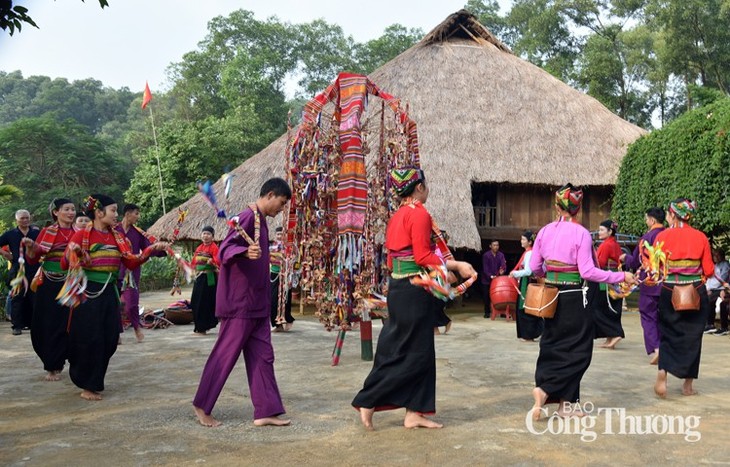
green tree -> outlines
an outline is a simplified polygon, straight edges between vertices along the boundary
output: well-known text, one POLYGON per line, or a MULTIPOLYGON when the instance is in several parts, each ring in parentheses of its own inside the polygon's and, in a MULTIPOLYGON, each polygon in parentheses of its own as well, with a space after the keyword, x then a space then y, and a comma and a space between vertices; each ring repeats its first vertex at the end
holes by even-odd
POLYGON ((70 120, 60 123, 50 117, 22 119, 0 129, 0 156, 4 161, 5 180, 23 191, 25 195, 17 206, 2 206, 0 213, 6 216, 19 207, 27 208, 39 222, 48 219, 47 205, 53 197, 66 196, 78 201, 91 192, 102 192, 118 199, 128 183, 129 165, 107 151, 103 143, 91 134, 86 127, 70 120))
POLYGON ((476 16, 481 24, 505 43, 509 40, 510 32, 510 26, 507 21, 506 17, 500 15, 500 5, 498 1, 494 0, 468 0, 464 8, 476 16))
POLYGON ((387 27, 379 38, 373 39, 363 44, 357 44, 354 49, 354 59, 356 63, 356 71, 361 73, 368 74, 374 71, 378 68, 417 43, 424 35, 423 31, 419 28, 408 28, 399 24, 394 24, 387 27))
POLYGON ((667 206, 669 202, 679 197, 687 197, 697 202, 698 212, 693 225, 714 237, 730 234, 730 198, 727 193, 730 182, 730 172, 726 169, 730 164, 730 98, 724 98, 709 105, 685 114, 665 126, 641 138, 631 145, 621 165, 615 189, 612 215, 627 232, 638 234, 644 230, 643 213, 650 206, 667 206))
MULTIPOLYGON (((20 32, 24 23, 37 28, 39 27, 35 22, 28 14, 28 9, 24 7, 17 5, 13 7, 13 0, 0 0, 0 28, 8 31, 11 36, 13 35, 16 30, 20 32)), ((108 0, 99 0, 99 5, 103 8, 108 6, 108 0)))
MULTIPOLYGON (((258 132, 255 127, 258 123, 252 108, 246 108, 235 114, 222 118, 211 117, 197 122, 190 122, 183 120, 174 120, 161 127, 158 134, 160 166, 162 175, 166 207, 170 208, 184 203, 197 191, 196 182, 207 179, 216 180, 225 170, 235 168, 248 157, 264 148, 270 141, 270 136, 258 132)), ((130 186, 125 195, 125 199, 143 206, 143 224, 149 224, 162 215, 157 155, 154 147, 148 147, 140 157, 140 162, 136 169, 130 186)))
POLYGON ((716 89, 726 96, 730 91, 730 16, 730 3, 726 0, 649 0, 646 10, 647 23, 656 30, 663 33, 666 44, 663 57, 668 70, 681 78, 685 86, 685 105, 688 109, 695 106, 692 84, 716 89))

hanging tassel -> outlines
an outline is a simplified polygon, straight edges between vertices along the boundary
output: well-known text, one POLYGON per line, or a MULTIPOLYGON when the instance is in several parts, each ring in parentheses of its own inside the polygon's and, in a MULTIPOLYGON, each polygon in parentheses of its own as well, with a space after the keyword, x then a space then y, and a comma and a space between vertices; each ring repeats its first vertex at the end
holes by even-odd
POLYGON ((23 295, 27 292, 28 286, 28 282, 25 276, 25 260, 22 254, 22 246, 21 249, 21 254, 18 260, 19 268, 15 278, 10 281, 11 292, 11 296, 15 297, 21 294, 21 290, 23 295))
POLYGON ((122 284, 121 290, 120 291, 122 292, 129 288, 130 289, 137 289, 136 285, 134 281, 133 275, 131 270, 127 269, 125 272, 124 278, 122 284))
POLYGON ((76 252, 71 252, 69 260, 70 266, 63 286, 56 297, 57 302, 61 305, 69 307, 72 310, 85 302, 87 297, 85 293, 88 282, 86 275, 76 252))

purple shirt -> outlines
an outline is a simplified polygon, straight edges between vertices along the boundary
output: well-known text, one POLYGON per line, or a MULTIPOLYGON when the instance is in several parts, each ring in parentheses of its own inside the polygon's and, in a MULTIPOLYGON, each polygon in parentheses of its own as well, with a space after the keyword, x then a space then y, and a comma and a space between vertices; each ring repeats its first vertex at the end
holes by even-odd
MULTIPOLYGON (((270 316, 270 283, 269 264, 270 258, 268 246, 268 228, 265 216, 259 211, 260 221, 260 233, 259 244, 262 253, 260 258, 252 260, 242 256, 248 251, 249 245, 247 241, 235 231, 232 227, 219 247, 219 256, 221 265, 218 280, 216 302, 216 318, 262 318, 270 316)), ((246 208, 238 217, 240 226, 248 233, 250 237, 254 239, 254 213, 250 208, 246 208)))
POLYGON ((484 284, 490 283, 492 279, 491 276, 495 276, 506 273, 506 262, 505 257, 501 251, 498 251, 495 256, 491 250, 491 249, 483 254, 482 259, 483 272, 481 282, 484 284))
MULTIPOLYGON (((121 222, 114 228, 129 240, 131 244, 131 252, 136 255, 153 243, 147 238, 134 226, 130 226, 129 230, 125 232, 121 222)), ((137 290, 138 288, 141 275, 141 267, 132 270, 132 276, 136 285, 137 290)), ((124 265, 120 265, 119 277, 120 285, 123 280, 126 273, 127 269, 124 265)), ((161 257, 167 256, 166 255, 165 251, 156 251, 150 256, 161 257)))
POLYGON ((540 230, 535 240, 529 264, 534 276, 541 277, 545 275, 545 260, 558 261, 567 265, 575 265, 583 279, 594 282, 617 283, 622 282, 625 277, 624 272, 614 272, 603 270, 597 267, 594 260, 592 239, 587 229, 578 223, 560 220, 550 223, 540 230))
MULTIPOLYGON (((660 228, 652 228, 641 237, 638 244, 630 255, 626 255, 624 262, 630 269, 637 270, 641 265, 641 260, 639 250, 639 246, 642 245, 645 240, 651 245, 653 245, 657 235, 665 229, 662 227, 660 228)), ((640 293, 655 296, 659 296, 661 291, 661 284, 650 286, 645 285, 642 283, 639 287, 640 293)), ((642 280, 647 276, 645 272, 641 271, 638 278, 642 280)))

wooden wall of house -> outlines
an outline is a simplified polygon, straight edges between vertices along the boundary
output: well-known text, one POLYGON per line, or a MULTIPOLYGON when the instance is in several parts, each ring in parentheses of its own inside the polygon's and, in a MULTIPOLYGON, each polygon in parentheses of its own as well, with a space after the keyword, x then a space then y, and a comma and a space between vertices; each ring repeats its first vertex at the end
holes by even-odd
MULTIPOLYGON (((554 187, 539 185, 523 185, 501 184, 496 187, 496 226, 480 227, 480 233, 484 242, 493 239, 505 241, 518 241, 522 232, 526 229, 537 231, 543 226, 555 219, 554 198, 554 187)), ((596 230, 600 222, 608 218, 611 207, 610 198, 613 188, 606 186, 592 186, 584 188, 584 197, 583 206, 578 216, 578 220, 589 230, 596 230)), ((495 189, 493 184, 490 188, 495 189)))

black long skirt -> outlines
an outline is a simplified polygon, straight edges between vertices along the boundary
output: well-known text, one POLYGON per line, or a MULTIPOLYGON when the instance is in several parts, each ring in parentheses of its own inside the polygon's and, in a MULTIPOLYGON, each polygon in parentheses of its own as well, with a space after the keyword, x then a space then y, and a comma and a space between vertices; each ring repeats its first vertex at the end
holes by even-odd
POLYGON ((589 286, 592 290, 593 297, 592 304, 592 309, 594 320, 595 338, 608 338, 620 336, 621 338, 625 337, 624 331, 622 327, 621 320, 623 301, 622 299, 614 300, 609 297, 607 290, 600 290, 600 284, 596 283, 590 283, 589 286))
POLYGON ((374 408, 376 411, 403 408, 424 414, 435 414, 436 371, 434 337, 433 328, 435 324, 436 306, 440 302, 422 288, 412 285, 409 279, 390 279, 387 301, 389 317, 384 324, 378 339, 373 368, 365 380, 362 390, 357 394, 352 403, 354 407, 374 408))
MULTIPOLYGON (((109 283, 102 294, 95 298, 89 299, 71 312, 71 323, 68 344, 68 360, 70 365, 69 374, 72 381, 77 387, 90 391, 99 392, 104 390, 104 382, 110 359, 116 351, 119 337, 120 316, 119 311, 119 297, 114 283, 109 283)), ((104 285, 96 282, 89 282, 87 291, 92 294, 98 293, 104 285)))
POLYGON ((219 320, 215 317, 216 299, 216 284, 208 285, 207 273, 203 273, 198 276, 195 281, 191 297, 191 308, 193 313, 194 325, 194 332, 203 333, 217 326, 219 320))
POLYGON ((543 319, 539 317, 527 314, 523 308, 517 309, 516 320, 516 327, 517 337, 523 339, 536 339, 542 335, 544 327, 543 319))
POLYGON ((698 378, 702 343, 703 333, 710 305, 706 291, 705 286, 701 285, 697 290, 700 297, 700 311, 674 311, 671 301, 673 284, 664 284, 659 299, 659 319, 660 345, 658 366, 659 370, 665 370, 669 373, 679 378, 698 378))
MULTIPOLYGON (((280 278, 280 273, 274 273, 270 273, 271 289, 271 310, 270 314, 272 328, 281 323, 277 323, 279 298, 280 278)), ((284 318, 285 322, 290 324, 294 322, 295 320, 292 315, 292 290, 288 290, 284 311, 284 318)))
POLYGON ((553 318, 544 320, 544 330, 540 342, 540 351, 536 366, 535 377, 536 387, 540 387, 548 395, 547 404, 561 401, 578 402, 580 397, 580 385, 583 375, 591 363, 593 346, 593 315, 590 311, 591 296, 590 289, 587 296, 588 305, 584 306, 583 295, 578 285, 559 285, 559 291, 572 290, 559 295, 556 312, 553 318))
POLYGON ((63 370, 66 361, 68 350, 68 337, 67 330, 69 314, 69 309, 58 304, 56 297, 63 286, 63 281, 54 282, 44 276, 44 281, 37 289, 34 299, 34 310, 31 331, 31 341, 34 350, 43 363, 44 370, 50 372, 63 370))
POLYGON ((451 321, 451 319, 446 313, 447 302, 440 301, 440 303, 436 303, 434 307, 435 309, 435 318, 434 327, 440 327, 447 326, 451 321))

